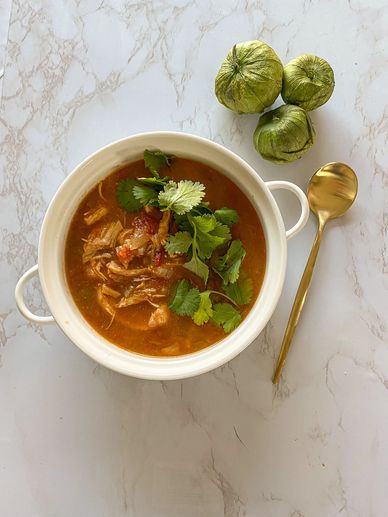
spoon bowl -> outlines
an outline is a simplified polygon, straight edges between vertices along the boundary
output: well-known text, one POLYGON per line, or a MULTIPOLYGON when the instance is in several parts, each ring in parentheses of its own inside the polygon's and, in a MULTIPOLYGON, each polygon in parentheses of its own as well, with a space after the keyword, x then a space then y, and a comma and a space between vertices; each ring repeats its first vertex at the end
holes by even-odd
POLYGON ((348 165, 337 162, 331 162, 317 170, 310 180, 307 195, 310 208, 318 218, 320 213, 325 220, 332 219, 342 216, 350 207, 356 197, 358 188, 358 183, 356 174, 348 165))

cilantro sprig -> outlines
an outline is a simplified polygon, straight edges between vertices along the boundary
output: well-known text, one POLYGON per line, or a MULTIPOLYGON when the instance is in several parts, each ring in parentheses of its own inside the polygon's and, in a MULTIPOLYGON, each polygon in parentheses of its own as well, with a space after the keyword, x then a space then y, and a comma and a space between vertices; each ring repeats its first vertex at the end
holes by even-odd
POLYGON ((145 166, 150 172, 152 176, 157 179, 160 179, 159 171, 162 167, 166 166, 170 166, 173 156, 165 153, 160 150, 150 150, 146 149, 143 154, 144 162, 145 166))
POLYGON ((242 319, 240 313, 231 305, 227 303, 219 303, 214 306, 212 318, 214 322, 220 326, 222 326, 225 332, 228 333, 235 329, 241 323, 242 319))
POLYGON ((213 269, 222 279, 225 285, 230 283, 234 283, 238 280, 240 272, 240 267, 243 260, 246 254, 245 248, 243 246, 241 240, 233 240, 230 246, 225 255, 219 258, 213 269))
POLYGON ((158 196, 159 206, 161 210, 171 210, 177 214, 182 215, 188 213, 194 207, 200 203, 205 194, 205 189, 204 185, 198 182, 193 182, 189 180, 182 180, 178 182, 170 181, 165 185, 163 190, 159 192, 158 196))
POLYGON ((211 211, 202 200, 205 195, 205 189, 204 185, 198 182, 193 182, 189 180, 182 180, 178 182, 173 181, 167 176, 162 178, 159 173, 162 167, 170 166, 172 156, 164 153, 158 150, 154 151, 144 150, 144 162, 146 167, 151 172, 151 177, 140 177, 136 179, 124 179, 118 182, 116 194, 119 205, 123 208, 130 212, 138 211, 144 206, 150 205, 159 207, 161 211, 170 210, 179 216, 189 213, 194 207, 198 207, 198 213, 203 213, 199 210, 211 211))
POLYGON ((232 304, 236 303, 229 297, 223 293, 212 290, 207 290, 200 292, 197 288, 192 287, 187 278, 179 281, 176 287, 174 295, 169 304, 169 309, 179 315, 191 317, 196 325, 201 326, 211 320, 223 327, 224 331, 228 333, 238 326, 242 319, 240 313, 232 304), (232 303, 218 303, 213 305, 212 295, 225 298, 232 303))
POLYGON ((187 253, 191 249, 191 259, 183 266, 202 278, 206 285, 209 273, 209 267, 204 261, 211 257, 215 249, 231 240, 231 235, 229 227, 217 221, 215 215, 207 214, 196 216, 191 216, 190 213, 187 217, 190 231, 181 231, 169 237, 165 247, 169 255, 187 253))

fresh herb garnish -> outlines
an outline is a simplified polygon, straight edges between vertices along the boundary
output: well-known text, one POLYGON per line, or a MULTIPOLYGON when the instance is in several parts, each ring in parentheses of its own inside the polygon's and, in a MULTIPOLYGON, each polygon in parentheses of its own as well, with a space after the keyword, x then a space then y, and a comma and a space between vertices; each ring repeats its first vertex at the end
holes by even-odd
POLYGON ((187 213, 194 207, 200 203, 205 194, 205 187, 201 183, 188 180, 182 180, 177 183, 173 181, 169 181, 162 191, 160 191, 158 196, 159 204, 161 210, 171 210, 177 214, 180 215, 187 213))
POLYGON ((168 240, 165 245, 165 249, 169 255, 180 254, 187 253, 189 249, 192 244, 192 237, 189 232, 185 231, 181 232, 177 232, 176 234, 170 236, 168 240))
POLYGON ((224 284, 235 283, 239 277, 239 272, 242 261, 244 259, 246 252, 240 240, 233 240, 228 250, 225 255, 219 258, 213 269, 223 280, 224 284))
POLYGON ((182 279, 177 285, 174 297, 171 301, 169 305, 169 309, 181 316, 192 316, 199 309, 200 303, 200 294, 198 288, 190 288, 190 284, 188 280, 182 279))
POLYGON ((189 221, 194 230, 195 239, 196 237, 198 254, 201 259, 209 259, 215 249, 232 238, 228 227, 225 226, 218 223, 213 215, 192 216, 188 215, 189 221))
POLYGON ((138 183, 136 180, 128 178, 120 181, 117 186, 116 195, 119 206, 120 206, 129 212, 137 211, 141 209, 143 205, 134 195, 133 188, 140 185, 138 183))
POLYGON ((196 247, 193 244, 193 252, 192 257, 188 263, 187 261, 184 265, 185 268, 191 271, 202 279, 205 285, 207 284, 209 272, 209 268, 198 256, 196 247))
POLYGON ((139 201, 142 206, 151 205, 157 204, 157 194, 154 189, 147 187, 143 185, 135 185, 133 188, 133 194, 135 198, 139 201))
POLYGON ((143 185, 148 186, 158 192, 163 189, 170 179, 170 178, 166 176, 166 177, 162 178, 148 177, 143 177, 137 178, 138 182, 142 184, 143 185))
POLYGON ((233 301, 239 305, 244 305, 249 304, 252 298, 253 293, 253 289, 252 282, 250 278, 242 278, 240 277, 235 283, 231 283, 227 285, 224 285, 224 291, 233 301))
POLYGON ((208 322, 213 315, 212 302, 210 298, 210 291, 205 291, 200 293, 200 301, 199 306, 197 310, 192 317, 195 324, 200 326, 208 322))
POLYGON ((166 244, 166 251, 171 255, 177 253, 187 253, 191 247, 192 256, 190 261, 184 264, 184 267, 195 273, 203 279, 206 284, 208 278, 209 270, 208 266, 203 261, 209 259, 216 248, 224 244, 232 238, 228 227, 219 223, 213 215, 208 215, 194 216, 188 215, 187 219, 190 226, 191 233, 184 231, 178 232, 174 235, 170 236, 166 244))
POLYGON ((241 321, 240 313, 230 303, 220 303, 213 305, 211 295, 214 295, 229 298, 222 293, 216 291, 208 290, 201 292, 196 288, 191 287, 188 280, 184 279, 178 282, 173 298, 169 304, 169 309, 179 315, 191 317, 196 325, 201 326, 206 323, 211 319, 217 324, 223 327, 225 332, 229 332, 235 328, 241 321))
POLYGON ((223 327, 224 331, 228 333, 235 329, 241 322, 242 320, 240 313, 230 304, 226 303, 220 303, 215 305, 213 311, 212 320, 217 324, 223 327))
POLYGON ((235 224, 240 220, 239 215, 236 210, 225 207, 215 211, 214 214, 217 220, 221 223, 226 225, 230 227, 234 224, 235 224))
POLYGON ((160 168, 170 165, 171 160, 174 156, 166 154, 159 150, 150 150, 146 149, 143 154, 144 159, 145 167, 148 168, 152 176, 157 179, 160 179, 159 172, 160 168))

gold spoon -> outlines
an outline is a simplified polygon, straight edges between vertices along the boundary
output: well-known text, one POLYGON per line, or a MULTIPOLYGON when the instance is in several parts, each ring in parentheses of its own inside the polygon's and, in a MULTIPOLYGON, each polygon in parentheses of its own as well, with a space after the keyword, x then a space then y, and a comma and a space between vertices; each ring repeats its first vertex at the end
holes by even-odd
POLYGON ((344 163, 334 162, 325 165, 316 171, 310 180, 307 195, 310 208, 317 217, 319 224, 317 232, 295 299, 284 336, 275 371, 272 379, 274 384, 278 382, 288 354, 293 336, 303 308, 319 249, 324 228, 328 220, 342 216, 351 206, 357 195, 358 183, 356 173, 344 163))

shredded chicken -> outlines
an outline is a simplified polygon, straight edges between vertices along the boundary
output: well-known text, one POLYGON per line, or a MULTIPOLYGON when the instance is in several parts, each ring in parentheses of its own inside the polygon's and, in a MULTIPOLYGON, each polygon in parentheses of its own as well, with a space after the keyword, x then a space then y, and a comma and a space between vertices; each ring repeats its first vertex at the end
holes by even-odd
POLYGON ((104 264, 102 260, 92 260, 87 264, 85 269, 86 273, 89 277, 98 280, 102 280, 106 282, 107 278, 102 271, 104 264))
POLYGON ((103 284, 101 288, 102 293, 105 295, 115 298, 119 298, 121 294, 120 293, 120 292, 112 288, 105 284, 103 284))
POLYGON ((92 260, 94 261, 104 259, 111 259, 112 257, 112 253, 110 252, 100 252, 102 253, 97 253, 94 255, 92 260))
POLYGON ((84 263, 91 261, 94 256, 99 251, 112 248, 115 246, 116 240, 118 235, 122 229, 121 221, 116 221, 103 226, 102 227, 93 229, 89 235, 84 245, 84 251, 82 259, 84 263))
POLYGON ((169 226, 171 218, 171 212, 172 211, 168 210, 164 212, 161 220, 159 224, 158 233, 157 231, 158 240, 160 245, 164 245, 166 242, 167 238, 169 234, 169 226))
POLYGON ((97 289, 97 300, 99 304, 105 312, 107 312, 111 317, 110 324, 106 327, 108 328, 111 326, 116 315, 116 311, 109 301, 109 300, 104 294, 100 285, 97 289))
POLYGON ((168 321, 169 317, 169 310, 166 304, 162 304, 152 313, 148 323, 149 328, 155 328, 166 325, 168 321))
POLYGON ((175 344, 174 345, 170 345, 161 349, 161 352, 166 355, 179 355, 179 351, 180 351, 179 345, 175 344))
POLYGON ((136 292, 120 299, 120 300, 116 305, 117 308, 121 308, 139 304, 141 303, 148 302, 149 298, 149 294, 145 292, 136 292))
MULTIPOLYGON (((146 207, 137 215, 130 218, 129 228, 119 220, 113 222, 99 224, 97 228, 93 228, 84 242, 84 250, 82 258, 87 275, 96 281, 97 302, 111 318, 108 329, 115 319, 130 328, 137 328, 145 331, 167 325, 169 318, 169 310, 166 302, 169 290, 169 280, 174 273, 174 268, 181 265, 186 260, 182 256, 168 257, 164 248, 172 221, 171 211, 162 212, 154 207, 146 207), (148 302, 154 308, 148 322, 138 322, 127 317, 127 313, 119 310, 128 307, 148 302), (116 287, 111 287, 109 283, 116 287)), ((94 225, 110 212, 107 208, 101 204, 83 215, 86 225, 94 225)), ((166 354, 176 355, 176 350, 166 347, 166 354)), ((98 187, 99 196, 104 199, 101 182, 98 187)))
POLYGON ((98 185, 98 191, 100 198, 104 200, 105 202, 106 200, 104 196, 103 197, 102 189, 103 183, 101 180, 98 185))
POLYGON ((146 267, 142 268, 126 269, 116 262, 112 261, 107 264, 108 270, 115 275, 124 276, 130 278, 135 277, 139 277, 143 275, 165 278, 170 278, 173 273, 172 269, 161 267, 146 267))
POLYGON ((117 243, 118 245, 122 245, 132 234, 133 236, 133 229, 131 228, 124 228, 119 234, 117 238, 117 243))
POLYGON ((84 220, 86 224, 90 226, 94 224, 104 217, 104 216, 108 214, 108 208, 104 206, 99 206, 101 207, 94 208, 90 210, 84 214, 84 220))

